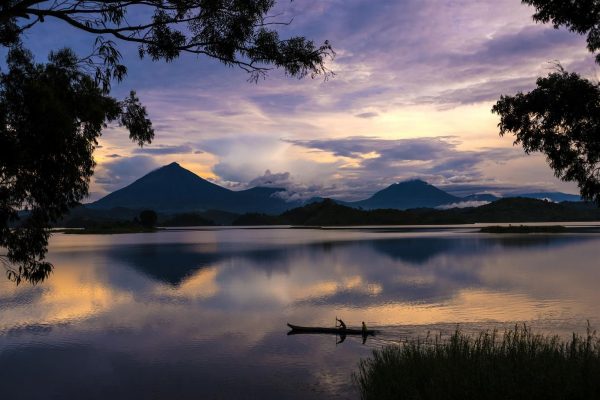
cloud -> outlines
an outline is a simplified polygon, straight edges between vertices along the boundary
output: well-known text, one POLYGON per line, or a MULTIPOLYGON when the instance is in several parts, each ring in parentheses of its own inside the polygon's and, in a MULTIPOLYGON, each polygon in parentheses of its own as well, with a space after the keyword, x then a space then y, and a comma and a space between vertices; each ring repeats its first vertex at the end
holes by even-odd
POLYGON ((582 41, 579 36, 565 30, 554 29, 550 26, 533 25, 525 27, 517 31, 506 31, 481 42, 476 51, 460 54, 455 54, 448 58, 455 65, 466 64, 489 65, 509 65, 509 63, 520 63, 529 59, 540 57, 547 60, 549 54, 556 53, 562 48, 578 45, 582 41))
POLYGON ((298 146, 326 151, 340 157, 354 157, 367 156, 370 154, 378 154, 376 158, 387 157, 404 160, 416 160, 423 161, 438 157, 447 152, 449 147, 453 149, 456 145, 455 138, 446 137, 404 139, 391 140, 365 136, 353 136, 345 138, 305 140, 285 139, 283 140, 298 146))
POLYGON ((366 119, 377 117, 379 114, 375 112, 363 112, 365 113, 356 114, 355 117, 366 119))
POLYGON ((272 194, 287 201, 302 201, 317 197, 332 197, 331 194, 335 190, 335 186, 326 186, 318 184, 305 184, 295 181, 290 172, 285 172, 273 173, 267 169, 264 174, 251 180, 246 184, 237 185, 238 188, 268 187, 285 189, 285 191, 272 194))
POLYGON ((160 166, 151 156, 134 156, 132 157, 123 157, 116 160, 104 163, 97 168, 94 178, 96 186, 99 186, 107 193, 114 191, 126 186, 160 166))
POLYGON ((181 145, 172 146, 170 145, 150 145, 143 147, 136 148, 133 152, 135 154, 142 154, 161 155, 182 154, 186 154, 193 153, 198 154, 190 144, 183 144, 181 145))
POLYGON ((491 203, 487 201, 463 201, 465 202, 450 203, 452 204, 443 205, 436 207, 437 209, 444 210, 452 209, 457 208, 462 208, 477 207, 482 206, 491 203))
POLYGON ((273 174, 270 170, 266 170, 262 176, 255 178, 248 183, 248 187, 273 187, 280 188, 278 187, 286 188, 292 184, 290 172, 277 173, 273 174))
POLYGON ((269 113, 283 113, 287 114, 296 112, 304 106, 310 104, 310 98, 307 94, 293 93, 278 94, 276 93, 268 93, 266 94, 252 95, 248 98, 253 104, 259 106, 262 111, 269 113))

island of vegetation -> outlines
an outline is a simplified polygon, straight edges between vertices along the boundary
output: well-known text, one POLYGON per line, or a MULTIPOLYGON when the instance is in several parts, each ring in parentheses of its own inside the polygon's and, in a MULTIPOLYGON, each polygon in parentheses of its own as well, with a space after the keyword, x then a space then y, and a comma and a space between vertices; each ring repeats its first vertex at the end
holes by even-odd
POLYGON ((494 233, 496 234, 513 233, 527 234, 532 233, 565 233, 570 231, 564 226, 557 225, 551 226, 538 226, 516 225, 510 225, 508 226, 489 226, 481 228, 480 232, 485 233, 494 233))

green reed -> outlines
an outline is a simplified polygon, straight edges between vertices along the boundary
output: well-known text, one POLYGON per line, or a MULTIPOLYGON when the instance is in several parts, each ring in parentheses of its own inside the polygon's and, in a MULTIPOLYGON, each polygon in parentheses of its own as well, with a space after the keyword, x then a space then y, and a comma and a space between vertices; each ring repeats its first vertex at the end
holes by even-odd
POLYGON ((476 335, 467 335, 458 330, 447 339, 438 336, 419 339, 373 351, 372 357, 361 361, 354 377, 363 399, 558 399, 600 399, 600 340, 595 332, 588 325, 587 335, 581 336, 574 334, 570 340, 563 340, 557 336, 534 334, 527 326, 518 326, 499 335, 497 331, 486 331, 476 335))

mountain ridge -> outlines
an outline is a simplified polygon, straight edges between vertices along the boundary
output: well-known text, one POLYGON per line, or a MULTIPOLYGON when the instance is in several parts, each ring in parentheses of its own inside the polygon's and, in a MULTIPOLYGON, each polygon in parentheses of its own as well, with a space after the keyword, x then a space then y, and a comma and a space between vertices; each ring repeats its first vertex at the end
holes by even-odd
MULTIPOLYGON (((153 170, 132 183, 86 206, 93 210, 107 210, 117 208, 126 208, 135 210, 148 209, 168 213, 196 212, 210 210, 219 210, 237 213, 262 213, 273 215, 324 199, 318 196, 304 201, 286 201, 285 188, 259 186, 239 191, 234 191, 211 182, 182 167, 175 162, 153 170)), ((375 193, 367 199, 355 201, 332 200, 340 204, 350 207, 370 210, 375 209, 393 209, 404 210, 418 208, 431 208, 475 201, 492 202, 501 198, 487 194, 476 194, 463 197, 455 196, 420 179, 414 179, 395 183, 375 193)), ((537 193, 515 195, 514 197, 545 198, 557 198, 572 201, 579 196, 556 192, 541 192, 537 193)))

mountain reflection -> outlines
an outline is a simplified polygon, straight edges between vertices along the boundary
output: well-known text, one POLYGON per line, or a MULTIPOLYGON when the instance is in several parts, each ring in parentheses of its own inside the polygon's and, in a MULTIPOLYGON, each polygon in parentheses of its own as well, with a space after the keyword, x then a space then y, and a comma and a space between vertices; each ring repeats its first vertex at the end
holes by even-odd
MULTIPOLYGON (((264 302, 361 307, 402 302, 407 303, 438 302, 453 298, 461 290, 477 288, 510 292, 516 283, 509 279, 502 282, 489 282, 486 273, 488 264, 520 254, 542 254, 547 249, 559 249, 596 240, 592 237, 533 236, 527 237, 466 237, 458 238, 438 237, 352 241, 332 241, 284 246, 264 244, 256 248, 239 249, 235 246, 200 246, 196 244, 132 244, 110 247, 102 252, 115 264, 139 272, 155 281, 173 287, 168 290, 155 289, 164 296, 199 298, 207 300, 219 294, 220 298, 212 301, 228 304, 235 299, 242 298, 250 304, 260 298, 260 307, 264 306, 264 302)), ((508 276, 510 265, 499 265, 508 276)), ((530 269, 537 267, 529 261, 523 266, 530 269)), ((122 280, 122 274, 116 274, 111 279, 122 280)))
POLYGON ((208 251, 191 244, 145 244, 143 245, 128 245, 107 249, 106 255, 121 264, 139 271, 152 278, 161 282, 173 285, 179 285, 197 271, 235 257, 269 273, 276 271, 287 270, 290 260, 293 256, 289 250, 281 248, 238 251, 231 249, 223 249, 219 251, 208 251))

